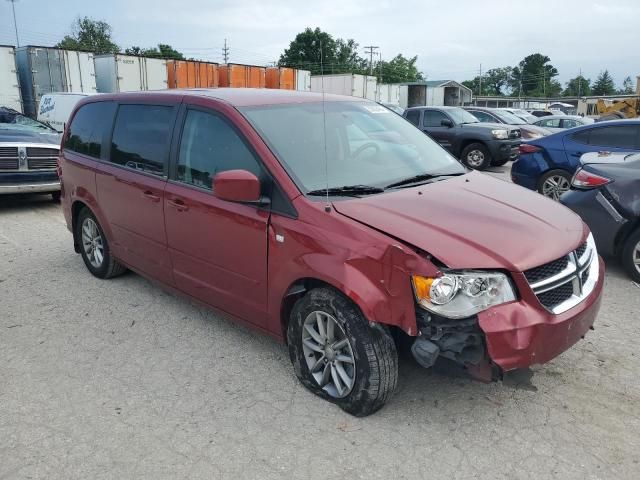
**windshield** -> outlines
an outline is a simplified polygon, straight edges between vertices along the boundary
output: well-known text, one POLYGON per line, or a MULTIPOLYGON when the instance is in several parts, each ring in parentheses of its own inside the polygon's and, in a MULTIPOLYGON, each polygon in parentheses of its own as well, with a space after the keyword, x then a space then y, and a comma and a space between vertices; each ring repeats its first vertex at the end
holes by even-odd
POLYGON ((446 113, 450 115, 453 119, 455 123, 459 124, 470 123, 478 123, 479 121, 475 116, 465 110, 461 108, 454 108, 446 109, 446 113))
POLYGON ((452 175, 464 173, 465 169, 457 160, 409 122, 382 106, 367 102, 325 102, 326 119, 323 123, 323 103, 310 103, 247 107, 240 109, 267 143, 304 193, 325 188, 338 188, 348 185, 363 185, 380 187, 422 174, 452 175), (323 135, 326 128, 326 143, 323 135))
POLYGON ((0 117, 0 129, 11 130, 20 130, 41 133, 57 133, 54 129, 42 123, 20 114, 2 114, 0 117))
POLYGON ((500 118, 505 124, 512 125, 522 125, 527 123, 521 118, 505 110, 500 111, 494 111, 494 114, 500 118))

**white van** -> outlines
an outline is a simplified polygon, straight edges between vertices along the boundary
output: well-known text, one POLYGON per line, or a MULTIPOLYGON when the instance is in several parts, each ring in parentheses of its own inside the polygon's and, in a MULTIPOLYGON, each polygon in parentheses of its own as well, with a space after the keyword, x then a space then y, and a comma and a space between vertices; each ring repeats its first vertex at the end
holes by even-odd
POLYGON ((89 95, 96 95, 88 93, 57 92, 57 93, 46 94, 41 97, 38 108, 37 120, 41 122, 46 123, 58 131, 62 132, 68 120, 71 113, 78 102, 89 95))

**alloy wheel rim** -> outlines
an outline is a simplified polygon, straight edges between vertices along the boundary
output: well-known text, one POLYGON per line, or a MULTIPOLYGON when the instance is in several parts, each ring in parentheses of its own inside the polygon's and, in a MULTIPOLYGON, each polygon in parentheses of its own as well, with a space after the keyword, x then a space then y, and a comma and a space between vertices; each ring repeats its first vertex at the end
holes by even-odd
POLYGON ((481 165, 483 163, 484 159, 485 158, 483 153, 479 150, 473 150, 467 154, 467 161, 469 165, 473 167, 477 167, 481 165))
POLYGON ((302 341, 303 352, 310 373, 320 387, 332 397, 337 398, 343 398, 349 394, 354 387, 356 371, 355 358, 350 343, 342 326, 332 315, 321 311, 314 311, 307 316, 303 324, 302 341))
POLYGON ((91 218, 87 218, 83 221, 82 228, 82 243, 85 254, 92 266, 99 269, 104 260, 104 246, 102 237, 95 221, 91 218))
POLYGON ((570 184, 566 177, 559 175, 553 175, 546 179, 543 185, 543 195, 557 201, 559 200, 561 195, 570 189, 570 184))
POLYGON ((634 248, 632 254, 632 261, 636 270, 640 273, 640 241, 639 241, 634 248))

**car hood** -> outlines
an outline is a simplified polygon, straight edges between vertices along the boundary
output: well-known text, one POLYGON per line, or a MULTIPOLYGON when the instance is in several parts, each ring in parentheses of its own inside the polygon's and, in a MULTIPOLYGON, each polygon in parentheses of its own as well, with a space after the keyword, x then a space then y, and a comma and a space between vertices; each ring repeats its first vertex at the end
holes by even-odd
POLYGON ((39 143, 59 145, 61 140, 61 134, 57 133, 37 132, 26 130, 0 128, 0 142, 39 143))
POLYGON ((559 258, 580 245, 586 234, 586 227, 578 216, 560 204, 523 188, 478 172, 473 172, 462 176, 419 186, 366 197, 334 202, 334 208, 342 214, 431 254, 450 268, 506 269, 512 271, 523 271, 559 258))

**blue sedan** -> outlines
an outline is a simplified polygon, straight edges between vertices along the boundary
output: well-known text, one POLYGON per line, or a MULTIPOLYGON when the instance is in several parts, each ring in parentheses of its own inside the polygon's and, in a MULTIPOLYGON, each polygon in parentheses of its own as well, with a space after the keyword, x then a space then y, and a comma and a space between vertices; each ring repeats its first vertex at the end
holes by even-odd
POLYGON ((580 164, 580 158, 584 153, 601 151, 620 152, 640 151, 640 120, 613 120, 575 128, 530 141, 524 142, 520 145, 520 157, 512 166, 511 176, 514 183, 536 191, 555 200, 559 200, 560 196, 570 188, 572 176, 580 164))

